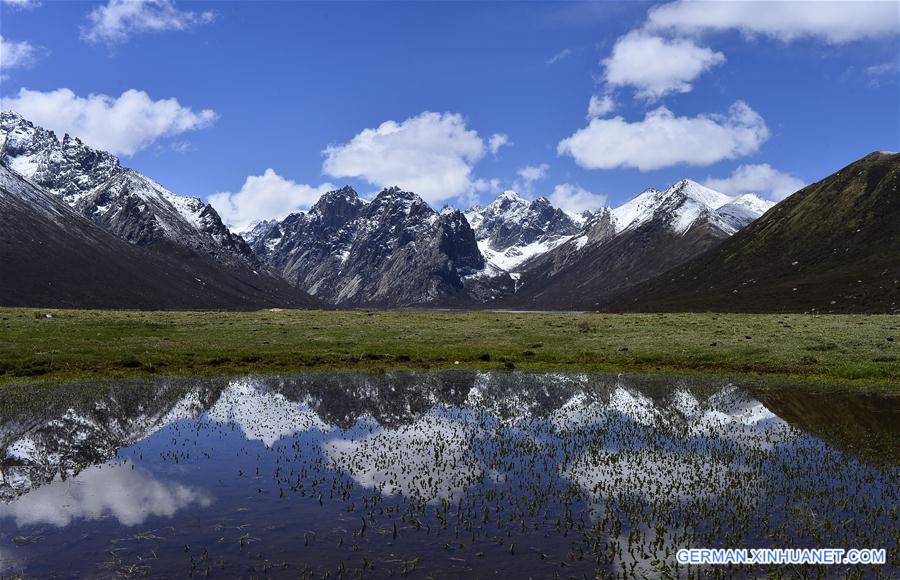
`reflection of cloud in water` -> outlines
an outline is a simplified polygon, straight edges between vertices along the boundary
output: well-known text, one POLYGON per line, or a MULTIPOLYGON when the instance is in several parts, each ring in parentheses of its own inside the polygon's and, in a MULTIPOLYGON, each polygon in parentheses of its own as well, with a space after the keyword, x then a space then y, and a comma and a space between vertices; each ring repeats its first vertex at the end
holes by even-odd
POLYGON ((263 392, 259 385, 246 379, 232 381, 222 393, 219 399, 208 412, 208 417, 212 420, 224 423, 233 422, 239 426, 247 438, 260 440, 267 446, 271 446, 277 441, 284 437, 312 429, 326 431, 330 429, 307 404, 290 401, 280 393, 263 392))
POLYGON ((127 464, 107 464, 87 468, 75 477, 64 481, 59 479, 18 498, 8 505, 0 505, 0 517, 14 517, 18 526, 41 524, 65 526, 75 519, 94 520, 111 516, 128 527, 139 524, 152 516, 172 516, 179 510, 195 504, 205 507, 211 504, 211 498, 203 492, 181 484, 155 480, 143 470, 133 469, 127 464))
POLYGON ((481 477, 482 469, 472 456, 470 439, 475 429, 463 419, 429 414, 406 426, 377 432, 360 439, 332 439, 323 444, 323 451, 334 467, 349 473, 357 484, 370 489, 375 489, 385 495, 401 494, 427 501, 455 498, 481 477))

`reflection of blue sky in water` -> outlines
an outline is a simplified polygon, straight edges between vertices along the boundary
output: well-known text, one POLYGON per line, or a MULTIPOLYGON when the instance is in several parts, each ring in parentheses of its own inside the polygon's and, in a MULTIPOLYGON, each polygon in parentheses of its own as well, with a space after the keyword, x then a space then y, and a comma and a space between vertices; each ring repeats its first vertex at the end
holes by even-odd
POLYGON ((157 480, 143 470, 126 463, 107 464, 88 467, 75 477, 64 481, 59 479, 33 490, 7 505, 0 504, 0 518, 14 518, 17 526, 44 524, 56 526, 66 526, 74 520, 96 520, 111 517, 127 527, 144 523, 151 516, 171 517, 180 510, 192 506, 206 507, 211 504, 211 497, 203 491, 177 483, 157 480))

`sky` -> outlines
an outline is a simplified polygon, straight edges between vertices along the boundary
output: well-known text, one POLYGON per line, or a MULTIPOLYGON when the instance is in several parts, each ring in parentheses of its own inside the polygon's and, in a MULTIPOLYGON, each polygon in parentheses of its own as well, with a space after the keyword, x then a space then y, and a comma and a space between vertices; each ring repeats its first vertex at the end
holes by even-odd
POLYGON ((0 0, 0 104, 61 135, 67 132, 106 151, 175 192, 211 202, 230 225, 237 227, 309 207, 323 192, 349 183, 366 198, 393 184, 418 193, 436 208, 489 203, 501 190, 514 189, 528 199, 543 195, 570 212, 621 204, 648 187, 663 188, 687 177, 732 195, 752 191, 776 201, 871 152, 900 150, 900 2, 592 2, 177 2, 169 0, 82 2, 0 0))

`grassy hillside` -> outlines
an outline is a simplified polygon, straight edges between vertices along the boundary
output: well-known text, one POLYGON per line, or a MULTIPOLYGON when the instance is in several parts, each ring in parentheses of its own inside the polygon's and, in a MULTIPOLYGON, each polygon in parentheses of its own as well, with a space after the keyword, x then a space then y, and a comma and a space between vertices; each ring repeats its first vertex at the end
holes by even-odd
POLYGON ((245 313, 97 311, 67 311, 0 308, 0 383, 66 379, 175 375, 322 370, 368 370, 450 368, 656 372, 805 380, 900 390, 900 316, 828 315, 658 314, 598 314, 405 311, 264 311, 245 313))
POLYGON ((793 194, 750 225, 713 249, 655 279, 630 289, 602 306, 604 310, 655 311, 806 312, 900 313, 900 154, 873 153, 828 177, 793 194))

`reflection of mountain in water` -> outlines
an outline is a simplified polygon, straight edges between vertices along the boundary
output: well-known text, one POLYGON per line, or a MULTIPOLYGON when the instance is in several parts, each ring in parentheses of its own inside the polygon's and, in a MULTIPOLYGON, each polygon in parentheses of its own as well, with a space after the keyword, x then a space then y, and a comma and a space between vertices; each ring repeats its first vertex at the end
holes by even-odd
POLYGON ((0 430, 0 499, 6 501, 57 478, 64 480, 80 472, 88 466, 100 464, 113 457, 118 449, 142 440, 175 421, 197 417, 217 394, 215 389, 197 386, 191 381, 176 384, 167 381, 156 384, 130 384, 121 389, 111 389, 106 384, 82 391, 73 397, 66 385, 46 386, 48 399, 60 402, 33 409, 19 407, 15 416, 4 417, 0 430), (52 397, 54 389, 59 397, 52 397))
POLYGON ((798 435, 766 407, 734 386, 699 386, 669 378, 550 374, 452 372, 441 373, 311 374, 287 378, 250 378, 224 382, 142 383, 118 389, 103 385, 84 390, 81 399, 30 413, 24 410, 0 424, 1 494, 6 502, 40 485, 67 478, 113 457, 117 449, 142 440, 174 421, 199 418, 205 410, 208 420, 238 425, 248 440, 259 440, 269 447, 297 433, 317 432, 322 453, 333 467, 346 472, 360 485, 389 494, 418 495, 425 499, 453 497, 485 473, 497 478, 496 466, 488 465, 475 449, 501 432, 523 433, 543 446, 560 446, 566 438, 596 436, 609 440, 607 448, 564 461, 559 473, 589 490, 628 480, 628 469, 653 475, 655 483, 644 492, 666 494, 678 482, 698 481, 723 490, 744 470, 737 458, 725 464, 702 460, 708 446, 733 446, 735 457, 772 447, 798 435), (647 448, 633 449, 634 463, 621 463, 622 439, 635 442, 662 437, 667 441, 651 455, 647 448), (603 466, 615 466, 615 476, 603 466))

